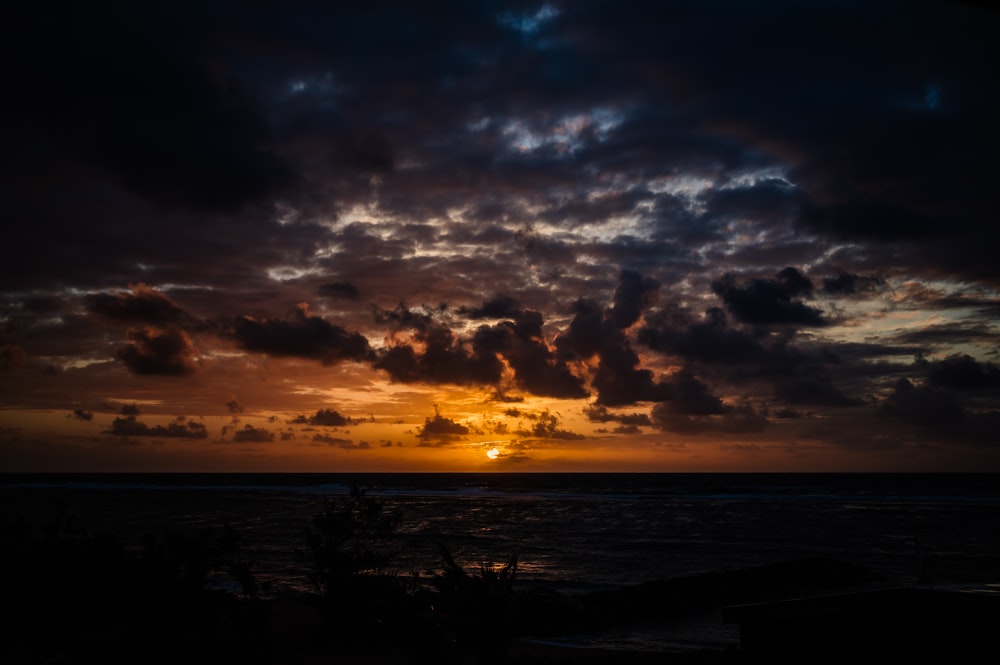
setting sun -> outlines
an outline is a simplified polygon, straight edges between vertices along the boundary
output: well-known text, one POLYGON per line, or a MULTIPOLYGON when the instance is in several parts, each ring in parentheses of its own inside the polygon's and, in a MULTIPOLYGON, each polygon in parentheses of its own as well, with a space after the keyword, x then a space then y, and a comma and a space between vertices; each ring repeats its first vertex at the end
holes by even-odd
POLYGON ((486 455, 489 459, 494 460, 498 458, 500 452, 495 446, 486 451, 486 455))

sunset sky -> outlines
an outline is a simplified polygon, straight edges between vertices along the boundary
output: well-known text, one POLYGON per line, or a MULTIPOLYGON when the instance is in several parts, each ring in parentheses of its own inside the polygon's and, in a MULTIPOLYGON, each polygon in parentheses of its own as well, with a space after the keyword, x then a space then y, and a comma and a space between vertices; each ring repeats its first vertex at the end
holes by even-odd
POLYGON ((1000 281, 997 164, 1000 153, 1000 13, 959 2, 627 2, 615 1, 488 2, 244 2, 162 2, 16 3, 3 20, 2 229, 0 284, 0 471, 881 471, 1000 470, 1000 281))

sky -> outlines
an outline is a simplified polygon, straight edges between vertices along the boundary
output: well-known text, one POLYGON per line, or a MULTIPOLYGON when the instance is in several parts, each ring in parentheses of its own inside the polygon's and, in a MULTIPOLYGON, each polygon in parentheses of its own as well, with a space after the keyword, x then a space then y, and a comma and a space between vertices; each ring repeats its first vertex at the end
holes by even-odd
POLYGON ((0 471, 1000 471, 1000 234, 995 205, 1000 144, 1000 13, 972 1, 636 2, 589 0, 540 2, 171 2, 15 2, 3 24, 3 72, 0 306, 0 471))

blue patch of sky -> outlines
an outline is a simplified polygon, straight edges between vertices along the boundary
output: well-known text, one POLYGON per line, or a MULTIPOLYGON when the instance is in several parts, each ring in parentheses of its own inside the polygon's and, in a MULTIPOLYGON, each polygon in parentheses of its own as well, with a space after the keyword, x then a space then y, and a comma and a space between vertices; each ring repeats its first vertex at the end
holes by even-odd
POLYGON ((541 26, 559 14, 558 10, 550 4, 544 3, 534 14, 518 16, 508 13, 502 14, 499 18, 501 24, 509 26, 520 32, 527 37, 533 36, 540 30, 541 26))

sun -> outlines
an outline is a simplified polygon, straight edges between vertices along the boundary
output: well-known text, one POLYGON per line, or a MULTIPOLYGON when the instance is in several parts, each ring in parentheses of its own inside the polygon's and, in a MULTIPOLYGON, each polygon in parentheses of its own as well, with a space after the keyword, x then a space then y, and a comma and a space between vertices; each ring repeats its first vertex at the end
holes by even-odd
POLYGON ((486 455, 489 459, 493 460, 498 458, 500 452, 495 446, 486 451, 486 455))

